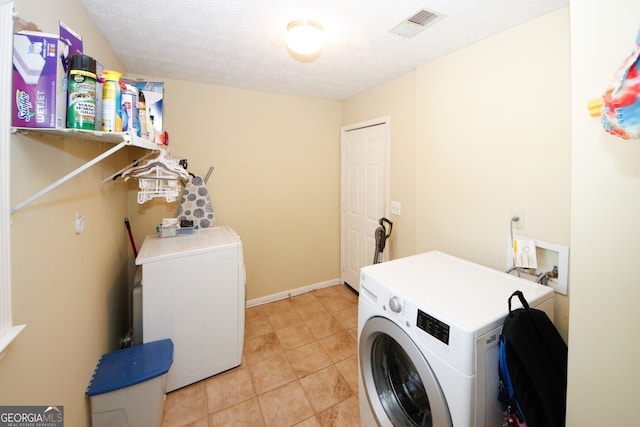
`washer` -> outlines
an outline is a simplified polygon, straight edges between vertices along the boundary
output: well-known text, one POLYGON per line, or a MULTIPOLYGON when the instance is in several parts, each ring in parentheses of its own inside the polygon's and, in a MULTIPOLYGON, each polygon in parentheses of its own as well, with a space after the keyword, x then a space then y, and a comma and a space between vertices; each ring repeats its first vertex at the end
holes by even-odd
POLYGON ((553 321, 554 293, 551 288, 436 251, 434 251, 362 268, 358 312, 358 335, 361 426, 378 426, 484 427, 499 426, 503 420, 501 407, 497 397, 499 380, 498 369, 499 335, 508 310, 508 298, 516 290, 521 290, 532 307, 544 310, 553 321))

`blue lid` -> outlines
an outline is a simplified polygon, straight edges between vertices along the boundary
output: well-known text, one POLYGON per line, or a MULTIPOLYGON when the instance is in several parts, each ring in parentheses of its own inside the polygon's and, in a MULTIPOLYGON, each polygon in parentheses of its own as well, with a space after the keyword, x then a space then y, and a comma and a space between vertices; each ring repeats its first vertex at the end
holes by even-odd
POLYGON ((99 361, 86 392, 87 396, 92 396, 107 393, 137 384, 154 378, 167 373, 172 363, 173 357, 173 342, 169 339, 162 340, 131 347, 103 355, 99 361))

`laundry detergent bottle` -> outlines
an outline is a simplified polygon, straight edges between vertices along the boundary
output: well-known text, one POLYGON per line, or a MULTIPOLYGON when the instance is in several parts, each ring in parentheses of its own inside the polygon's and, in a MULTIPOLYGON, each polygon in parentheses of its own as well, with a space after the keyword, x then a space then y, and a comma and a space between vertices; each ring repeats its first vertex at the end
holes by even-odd
POLYGON ((102 131, 107 132, 122 132, 122 121, 121 90, 120 83, 121 73, 110 70, 104 70, 103 98, 102 101, 102 131))

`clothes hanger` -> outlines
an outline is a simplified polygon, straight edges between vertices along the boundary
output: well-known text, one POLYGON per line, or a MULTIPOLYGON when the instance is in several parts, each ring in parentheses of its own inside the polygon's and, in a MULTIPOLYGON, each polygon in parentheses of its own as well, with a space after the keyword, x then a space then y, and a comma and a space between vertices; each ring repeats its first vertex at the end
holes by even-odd
POLYGON ((154 179, 177 180, 182 180, 186 182, 189 180, 189 175, 184 168, 179 165, 177 160, 169 158, 162 150, 157 158, 144 163, 135 165, 123 171, 121 175, 126 181, 131 178, 142 179, 154 179))

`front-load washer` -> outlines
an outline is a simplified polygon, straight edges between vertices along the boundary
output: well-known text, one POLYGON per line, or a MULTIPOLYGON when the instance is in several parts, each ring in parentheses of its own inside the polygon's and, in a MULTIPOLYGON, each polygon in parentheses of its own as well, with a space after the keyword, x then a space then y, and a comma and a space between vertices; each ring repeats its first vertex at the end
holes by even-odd
POLYGON ((554 293, 551 288, 436 251, 362 267, 358 310, 359 390, 361 426, 493 427, 502 425, 503 417, 498 397, 499 379, 498 369, 499 335, 508 310, 508 298, 516 290, 521 290, 532 307, 543 310, 553 320, 554 293))

